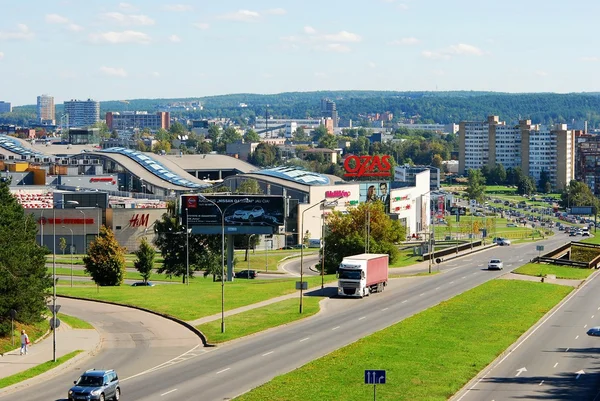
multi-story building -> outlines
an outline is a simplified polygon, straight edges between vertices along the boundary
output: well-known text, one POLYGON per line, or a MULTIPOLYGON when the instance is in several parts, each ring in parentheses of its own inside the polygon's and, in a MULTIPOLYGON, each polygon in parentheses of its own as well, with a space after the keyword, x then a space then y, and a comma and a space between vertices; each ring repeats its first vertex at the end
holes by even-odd
POLYGON ((520 167, 525 175, 530 175, 537 183, 543 170, 549 175, 551 183, 554 189, 563 189, 574 178, 575 156, 574 136, 572 131, 567 129, 566 124, 558 124, 552 127, 548 127, 541 125, 532 125, 530 120, 521 120, 518 125, 511 126, 499 121, 498 116, 489 116, 486 122, 460 122, 459 127, 459 172, 464 174, 470 169, 479 169, 485 165, 492 168, 497 164, 501 164, 506 168, 520 167))
POLYGON ((430 184, 430 190, 439 190, 441 185, 440 173, 440 169, 433 166, 417 166, 403 165, 394 167, 394 182, 393 187, 414 186, 416 185, 416 176, 425 171, 429 170, 430 184))
POLYGON ((168 130, 170 127, 170 116, 169 112, 156 112, 154 115, 145 111, 126 111, 122 112, 106 112, 106 123, 110 131, 111 130, 131 130, 148 128, 153 131, 160 129, 168 130))
POLYGON ((0 113, 8 113, 12 112, 12 105, 10 102, 0 101, 0 113))
POLYGON ((326 118, 331 118, 333 121, 333 127, 337 129, 339 120, 335 102, 325 98, 321 99, 321 117, 326 118))
POLYGON ((43 95, 37 97, 37 118, 39 123, 46 125, 54 125, 56 121, 55 118, 55 110, 54 97, 45 94, 41 94, 43 95))
POLYGON ((68 118, 67 120, 69 127, 84 127, 92 125, 100 121, 100 103, 91 99, 84 101, 76 100, 64 101, 64 111, 68 118))
POLYGON ((575 132, 576 152, 576 160, 575 164, 576 180, 587 184, 596 195, 600 195, 600 135, 594 134, 586 134, 581 131, 575 132))

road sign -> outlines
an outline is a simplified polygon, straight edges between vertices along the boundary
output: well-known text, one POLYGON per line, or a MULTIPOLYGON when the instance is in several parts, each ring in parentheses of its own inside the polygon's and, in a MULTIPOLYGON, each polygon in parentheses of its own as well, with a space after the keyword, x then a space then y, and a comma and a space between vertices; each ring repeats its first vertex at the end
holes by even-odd
POLYGON ((61 322, 58 318, 51 318, 49 323, 51 328, 54 329, 59 327, 61 322))
POLYGON ((477 202, 475 199, 471 199, 470 202, 470 204, 471 206, 475 206, 477 202))
POLYGON ((47 306, 50 311, 54 313, 58 313, 61 307, 61 305, 57 305, 59 304, 55 305, 56 309, 54 312, 53 307, 53 305, 49 305, 47 306))
POLYGON ((537 245, 536 247, 536 251, 538 251, 539 252, 544 251, 544 246, 542 245, 537 245))
POLYGON ((386 371, 384 370, 365 370, 364 373, 365 384, 385 384, 386 382, 386 371))
POLYGON ((304 282, 297 281, 296 284, 296 289, 298 290, 302 289, 303 290, 307 290, 308 287, 307 282, 303 281, 304 282))
POLYGON ((14 309, 11 309, 10 311, 10 315, 11 319, 16 319, 17 313, 18 312, 14 309))

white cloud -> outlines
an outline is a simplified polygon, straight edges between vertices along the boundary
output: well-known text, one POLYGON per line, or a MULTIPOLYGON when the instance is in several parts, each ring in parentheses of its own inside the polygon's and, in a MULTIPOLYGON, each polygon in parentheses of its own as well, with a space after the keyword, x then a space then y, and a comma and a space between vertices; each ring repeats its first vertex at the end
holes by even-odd
POLYGON ((67 29, 74 32, 78 32, 83 30, 84 28, 82 26, 72 23, 67 26, 67 29))
POLYGON ((0 31, 0 40, 27 40, 31 39, 35 36, 33 32, 29 29, 27 25, 23 24, 17 24, 17 30, 13 31, 0 31))
POLYGON ((600 61, 600 57, 592 56, 584 56, 586 57, 581 57, 580 60, 584 62, 596 62, 600 61))
POLYGON ((310 26, 305 26, 303 29, 306 34, 316 34, 317 31, 314 28, 310 26))
POLYGON ((371 68, 376 68, 377 64, 371 61, 367 63, 367 66, 371 68))
POLYGON ((122 68, 116 68, 112 67, 102 66, 99 70, 103 75, 115 77, 125 77, 127 76, 127 72, 122 68))
POLYGON ((145 15, 129 15, 117 12, 110 12, 101 15, 101 18, 106 21, 118 24, 124 26, 134 26, 139 25, 143 26, 154 25, 155 21, 151 18, 145 15))
POLYGON ((534 72, 535 74, 536 75, 540 77, 546 77, 550 75, 547 71, 542 70, 538 70, 534 72))
POLYGON ((210 25, 207 23, 206 23, 199 22, 194 24, 195 27, 201 30, 206 30, 210 28, 210 25))
POLYGON ((341 31, 333 34, 326 34, 322 36, 323 40, 331 42, 359 42, 363 39, 359 35, 349 32, 345 31, 341 31))
POLYGON ((130 43, 147 44, 151 41, 150 37, 146 34, 141 32, 128 30, 121 32, 109 32, 93 34, 90 34, 89 37, 90 42, 94 43, 103 44, 103 43, 110 44, 119 44, 130 43))
POLYGON ((2 52, 0 52, 0 59, 1 61, 4 57, 4 53, 2 52))
POLYGON ((486 54, 483 50, 471 45, 467 44, 458 44, 456 45, 452 45, 440 50, 434 51, 426 50, 421 53, 423 57, 436 60, 434 59, 440 60, 441 59, 446 60, 452 58, 452 56, 482 56, 486 54))
POLYGON ((443 59, 450 59, 449 55, 442 52, 437 52, 425 50, 421 53, 424 58, 432 59, 436 60, 443 59))
POLYGON ((178 43, 181 42, 181 38, 178 36, 174 34, 169 36, 169 40, 174 43, 178 43))
POLYGON ((48 14, 45 16, 45 20, 47 23, 54 24, 65 24, 69 22, 69 19, 65 17, 61 16, 57 14, 48 14))
POLYGON ((409 6, 406 4, 405 4, 401 3, 403 4, 398 4, 396 8, 397 8, 398 10, 405 11, 409 9, 409 6))
POLYGON ((448 48, 449 52, 453 54, 460 55, 475 55, 480 56, 484 54, 484 51, 474 46, 466 44, 460 44, 456 45, 453 45, 448 48))
POLYGON ((285 9, 281 8, 276 8, 272 9, 269 9, 265 11, 265 14, 276 15, 283 15, 287 13, 287 12, 285 9))
POLYGON ((441 69, 436 69, 438 70, 433 70, 432 73, 433 75, 440 76, 445 76, 446 74, 446 72, 445 71, 441 69))
POLYGON ((163 5, 163 9, 167 11, 179 12, 190 11, 194 8, 190 5, 182 4, 168 4, 164 6, 163 5))
POLYGON ((249 22, 253 22, 259 20, 261 16, 258 12, 254 11, 241 9, 236 12, 222 15, 217 18, 219 19, 232 21, 249 22))
MULTIPOLYGON (((324 50, 341 53, 346 53, 351 51, 350 47, 347 46, 339 43, 331 43, 326 45, 323 49, 324 50)), ((319 47, 317 47, 317 49, 322 49, 319 47)))
POLYGON ((420 40, 416 38, 412 37, 407 37, 399 39, 388 42, 389 45, 400 46, 404 46, 415 45, 421 42, 420 41, 420 40))
POLYGON ((118 6, 120 9, 131 12, 133 11, 137 11, 138 9, 133 5, 129 3, 121 2, 118 6))

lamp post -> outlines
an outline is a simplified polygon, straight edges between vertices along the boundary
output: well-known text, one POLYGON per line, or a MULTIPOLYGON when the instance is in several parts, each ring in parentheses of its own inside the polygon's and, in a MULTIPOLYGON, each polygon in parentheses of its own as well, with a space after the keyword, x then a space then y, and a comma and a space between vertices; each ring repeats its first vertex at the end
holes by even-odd
POLYGON ((40 221, 41 229, 41 246, 43 249, 44 243, 44 222, 43 215, 44 211, 42 208, 41 213, 40 221))
POLYGON ((59 201, 54 203, 53 207, 53 274, 52 272, 53 280, 53 302, 52 306, 53 324, 55 325, 52 331, 53 335, 53 362, 56 362, 56 298, 56 229, 56 212, 55 214, 56 209, 54 206, 59 205, 63 205, 63 209, 65 204, 70 204, 75 205, 80 204, 76 201, 59 201))
POLYGON ((186 208, 186 260, 186 285, 190 286, 189 285, 189 277, 190 279, 189 270, 189 219, 188 208, 186 208))
MULTIPOLYGON (((249 279, 250 271, 250 254, 248 251, 247 264, 248 273, 248 277, 249 279)), ((253 236, 255 236, 255 234, 250 234, 248 238, 248 248, 250 248, 250 241, 253 236)))
POLYGON ((84 247, 83 245, 84 254, 87 254, 87 245, 86 226, 86 216, 84 211, 82 210, 79 211, 83 214, 84 221, 83 228, 83 237, 84 247))
POLYGON ((97 203, 96 206, 98 209, 98 223, 97 221, 98 228, 96 238, 98 238, 100 233, 101 223, 102 222, 101 217, 101 208, 100 208, 97 203))
POLYGON ((71 244, 70 248, 71 260, 71 275, 70 286, 73 287, 73 249, 74 239, 73 230, 69 227, 63 226, 61 227, 69 229, 71 233, 71 244))

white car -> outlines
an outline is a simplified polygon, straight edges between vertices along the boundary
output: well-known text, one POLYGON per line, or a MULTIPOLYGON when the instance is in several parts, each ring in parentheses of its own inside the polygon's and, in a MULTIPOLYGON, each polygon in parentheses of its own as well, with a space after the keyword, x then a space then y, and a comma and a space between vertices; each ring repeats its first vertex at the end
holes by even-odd
POLYGON ((503 262, 499 259, 491 259, 489 263, 488 264, 488 270, 502 270, 503 268, 503 262))
POLYGON ((262 219, 264 215, 264 209, 259 206, 247 206, 243 208, 235 211, 233 218, 237 220, 253 221, 262 219))

